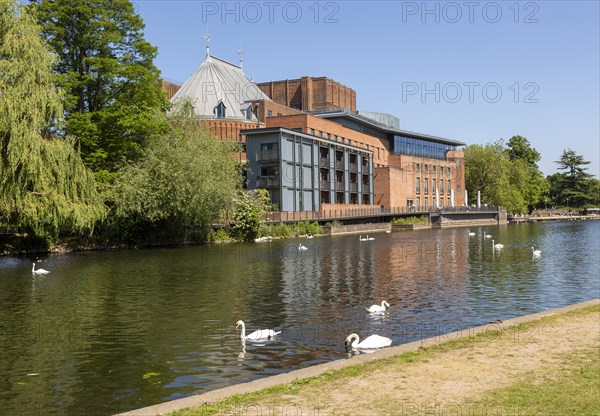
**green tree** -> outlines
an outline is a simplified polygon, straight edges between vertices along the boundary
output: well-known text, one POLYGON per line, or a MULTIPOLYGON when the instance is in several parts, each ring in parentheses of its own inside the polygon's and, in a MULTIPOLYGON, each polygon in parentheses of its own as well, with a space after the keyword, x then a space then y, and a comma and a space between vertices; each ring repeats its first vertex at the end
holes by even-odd
POLYGON ((237 163, 232 152, 234 143, 222 141, 205 133, 197 123, 179 123, 178 127, 149 143, 141 158, 123 168, 111 192, 110 202, 115 214, 112 225, 122 233, 118 238, 126 238, 132 240, 146 240, 155 238, 165 240, 178 240, 190 238, 190 232, 206 234, 212 223, 219 220, 224 211, 230 208, 237 189, 238 179, 237 163))
POLYGON ((562 154, 560 159, 555 162, 559 165, 558 169, 567 171, 553 175, 551 179, 552 185, 551 195, 554 201, 557 205, 568 205, 572 207, 582 207, 588 204, 594 204, 598 199, 594 192, 594 179, 592 175, 586 172, 587 168, 583 167, 591 162, 585 161, 582 155, 579 155, 571 149, 565 149, 562 154))
POLYGON ((541 160, 541 155, 536 149, 532 148, 529 142, 526 138, 517 135, 512 137, 507 143, 509 156, 514 165, 514 169, 520 170, 524 172, 523 177, 514 180, 513 183, 520 188, 520 192, 524 202, 530 211, 543 200, 543 196, 549 190, 549 185, 539 167, 537 163, 541 160), (517 180, 522 182, 516 182, 517 180))
POLYGON ((469 193, 471 202, 475 200, 478 191, 480 191, 483 203, 505 207, 510 212, 522 213, 526 211, 527 205, 523 196, 523 185, 527 174, 525 161, 511 162, 509 155, 503 141, 500 140, 483 145, 470 145, 465 148, 465 185, 469 193))
POLYGON ((265 214, 271 206, 269 192, 264 189, 256 189, 258 190, 240 191, 236 199, 235 203, 234 224, 233 228, 234 234, 237 238, 244 241, 248 241, 257 237, 261 223, 265 214))
POLYGON ((96 221, 105 215, 105 208, 97 192, 93 175, 83 164, 71 141, 56 138, 50 126, 59 126, 62 115, 62 95, 55 87, 51 72, 53 57, 39 36, 40 29, 28 11, 16 1, 1 1, 0 6, 0 223, 27 228, 39 236, 55 234, 60 230, 80 231, 93 228, 96 221))
POLYGON ((65 106, 66 125, 64 132, 73 136, 78 140, 84 162, 93 170, 100 181, 104 182, 113 180, 118 169, 125 161, 135 159, 149 138, 163 133, 169 128, 163 115, 169 104, 161 88, 159 70, 152 64, 158 50, 143 39, 143 20, 134 11, 132 3, 128 0, 31 0, 32 8, 42 28, 41 32, 60 59, 55 66, 56 83, 66 91, 65 106))

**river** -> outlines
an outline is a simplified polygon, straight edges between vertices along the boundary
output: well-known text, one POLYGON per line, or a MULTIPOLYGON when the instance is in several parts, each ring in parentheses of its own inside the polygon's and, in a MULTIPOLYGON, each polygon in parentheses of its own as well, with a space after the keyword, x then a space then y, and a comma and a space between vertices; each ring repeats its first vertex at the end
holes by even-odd
POLYGON ((469 228, 473 236, 464 228, 374 234, 375 241, 362 241, 355 235, 283 240, 257 244, 251 243, 79 253, 47 256, 38 266, 52 271, 47 276, 32 275, 30 258, 0 258, 0 414, 113 414, 331 360, 348 358, 343 345, 346 335, 355 332, 364 337, 374 333, 392 338, 394 345, 600 297, 600 221, 569 221, 469 228), (244 319, 248 330, 272 328, 283 332, 270 342, 241 344, 235 322, 244 319), (385 316, 369 316, 363 308, 386 299, 392 306, 385 316), (492 239, 505 245, 501 252, 492 249, 492 239), (532 257, 531 246, 542 251, 540 259, 532 257), (309 249, 302 253, 297 249, 300 242, 309 249))

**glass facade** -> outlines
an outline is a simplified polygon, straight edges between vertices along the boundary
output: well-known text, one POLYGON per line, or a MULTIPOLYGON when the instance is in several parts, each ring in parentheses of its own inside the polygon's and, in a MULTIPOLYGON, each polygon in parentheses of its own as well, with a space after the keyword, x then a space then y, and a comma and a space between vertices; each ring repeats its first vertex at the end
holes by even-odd
POLYGON ((438 159, 446 159, 446 151, 457 150, 457 146, 420 139, 412 138, 399 135, 393 135, 393 142, 392 153, 400 154, 438 159))

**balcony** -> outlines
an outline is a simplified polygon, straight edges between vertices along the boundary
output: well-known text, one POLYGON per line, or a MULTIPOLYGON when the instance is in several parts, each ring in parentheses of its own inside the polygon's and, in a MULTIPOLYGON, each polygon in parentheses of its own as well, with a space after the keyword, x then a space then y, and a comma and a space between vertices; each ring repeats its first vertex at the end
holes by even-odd
POLYGON ((329 162, 328 158, 320 157, 319 162, 319 164, 320 166, 329 167, 329 162))
POLYGON ((321 180, 320 183, 321 190, 330 190, 330 184, 329 180, 321 180))
POLYGON ((358 183, 354 182, 355 183, 350 183, 350 192, 357 192, 358 190, 358 183))
POLYGON ((272 149, 274 150, 263 150, 257 151, 256 158, 257 161, 274 161, 279 160, 279 153, 277 149, 272 149))
POLYGON ((340 181, 337 181, 335 184, 335 190, 338 191, 344 191, 344 183, 340 181))
POLYGON ((279 186, 279 176, 259 176, 258 178, 257 176, 256 184, 257 188, 263 188, 265 189, 270 188, 278 188, 279 186))
POLYGON ((349 171, 352 172, 356 172, 358 171, 358 167, 356 163, 354 163, 350 162, 349 165, 349 171))
POLYGON ((338 170, 344 170, 344 161, 342 160, 336 160, 335 163, 335 168, 338 170))

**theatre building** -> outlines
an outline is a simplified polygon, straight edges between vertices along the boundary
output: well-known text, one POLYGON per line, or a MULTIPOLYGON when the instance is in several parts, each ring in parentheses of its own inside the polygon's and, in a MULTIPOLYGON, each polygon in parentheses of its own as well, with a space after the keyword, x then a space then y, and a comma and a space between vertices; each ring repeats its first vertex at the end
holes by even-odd
POLYGON ((459 141, 400 129, 400 119, 390 114, 356 111, 356 92, 350 88, 326 77, 273 81, 255 84, 244 73, 242 68, 207 53, 205 61, 179 89, 172 85, 168 85, 172 103, 185 102, 208 131, 224 140, 234 140, 245 143, 245 158, 247 162, 247 189, 268 189, 272 201, 282 212, 318 212, 326 209, 351 210, 358 207, 380 207, 408 212, 429 211, 445 206, 463 205, 464 197, 464 155, 460 148, 466 144, 459 141))

